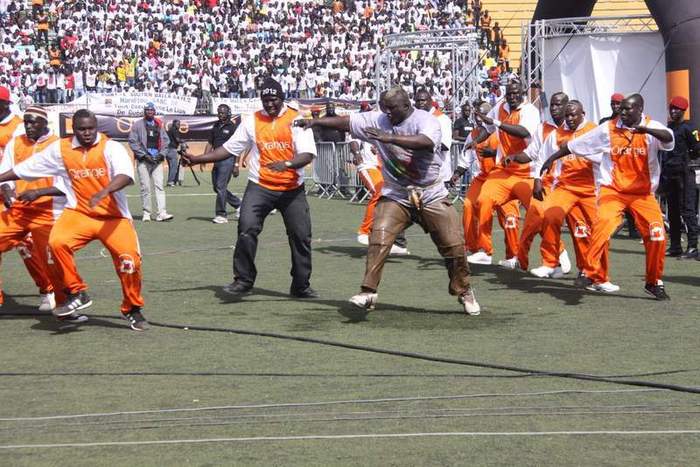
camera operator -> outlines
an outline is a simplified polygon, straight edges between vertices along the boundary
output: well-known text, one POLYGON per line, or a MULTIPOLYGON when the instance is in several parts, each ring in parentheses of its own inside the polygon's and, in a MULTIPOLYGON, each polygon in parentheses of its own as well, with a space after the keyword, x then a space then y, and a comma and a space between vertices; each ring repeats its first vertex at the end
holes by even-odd
POLYGON ((169 144, 169 139, 163 124, 161 120, 155 118, 156 111, 153 103, 149 102, 144 108, 144 118, 134 121, 129 136, 129 145, 137 162, 137 167, 143 211, 142 221, 147 222, 151 220, 151 185, 155 193, 158 212, 155 220, 159 222, 171 220, 174 216, 166 212, 165 194, 163 183, 163 163, 169 144))

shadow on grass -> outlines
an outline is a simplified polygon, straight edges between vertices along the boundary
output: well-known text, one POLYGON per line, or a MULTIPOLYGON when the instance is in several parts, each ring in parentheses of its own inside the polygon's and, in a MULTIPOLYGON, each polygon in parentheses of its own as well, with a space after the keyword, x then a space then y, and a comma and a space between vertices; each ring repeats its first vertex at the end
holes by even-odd
POLYGON ((485 266, 494 277, 488 277, 484 276, 483 280, 488 283, 505 286, 509 289, 520 291, 530 294, 535 293, 545 293, 556 299, 561 301, 565 306, 574 306, 580 304, 583 298, 588 295, 597 296, 609 296, 612 298, 619 298, 641 300, 649 301, 649 297, 618 294, 619 293, 607 294, 589 291, 577 288, 571 283, 564 283, 559 280, 553 279, 540 279, 521 271, 514 271, 506 270, 496 266, 485 266))
MULTIPOLYGON (((664 275, 664 281, 673 284, 680 284, 700 287, 700 272, 695 276, 680 276, 664 275)), ((697 270, 700 271, 700 266, 697 270)))
POLYGON ((91 327, 96 326, 108 328, 116 328, 127 331, 128 327, 113 322, 106 319, 97 318, 90 315, 88 321, 80 324, 62 323, 58 321, 50 314, 40 313, 31 307, 25 307, 19 306, 7 314, 0 313, 0 320, 32 320, 37 321, 31 325, 31 329, 48 332, 54 335, 61 335, 81 331, 86 327, 91 327))
MULTIPOLYGON (((151 293, 169 293, 176 292, 209 291, 213 292, 215 297, 221 300, 221 304, 231 304, 249 301, 257 303, 266 301, 279 302, 283 299, 290 301, 307 303, 306 311, 325 311, 329 308, 336 309, 338 313, 346 319, 343 323, 350 324, 368 321, 368 317, 378 312, 370 313, 354 306, 346 300, 320 298, 312 299, 301 299, 293 297, 286 293, 278 291, 254 287, 250 294, 238 297, 226 293, 221 286, 204 286, 187 288, 152 290, 151 293), (266 297, 273 300, 260 299, 259 297, 266 297), (246 300, 252 298, 254 300, 246 300)), ((455 305, 456 310, 441 310, 429 309, 379 302, 380 313, 394 312, 428 316, 438 315, 443 316, 465 316, 464 312, 458 309, 459 305, 455 305)))

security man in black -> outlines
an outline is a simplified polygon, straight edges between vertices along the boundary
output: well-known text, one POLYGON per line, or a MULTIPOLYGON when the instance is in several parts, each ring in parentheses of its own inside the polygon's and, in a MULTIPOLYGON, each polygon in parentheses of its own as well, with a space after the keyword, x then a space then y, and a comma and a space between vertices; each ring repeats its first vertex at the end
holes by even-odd
MULTIPOLYGON (((241 201, 238 197, 228 190, 228 185, 232 177, 237 177, 239 174, 239 167, 237 157, 232 157, 221 161, 215 162, 211 173, 213 190, 216 194, 215 211, 215 217, 211 220, 215 223, 220 224, 228 223, 227 212, 227 204, 233 207, 235 211, 234 216, 238 220, 241 201)), ((240 123, 240 119, 232 120, 230 106, 223 104, 218 106, 217 111, 218 121, 213 125, 205 152, 207 153, 222 146, 234 133, 240 123)))
POLYGON ((684 114, 688 107, 688 101, 682 97, 674 97, 670 102, 669 109, 670 121, 668 126, 674 133, 676 147, 671 151, 662 154, 661 191, 666 194, 668 205, 668 219, 670 226, 670 246, 667 251, 667 256, 678 257, 684 259, 698 259, 698 217, 696 183, 696 176, 694 168, 690 166, 692 160, 700 157, 700 142, 697 128, 684 118, 684 114), (684 253, 681 244, 681 218, 685 224, 687 232, 687 248, 684 253))

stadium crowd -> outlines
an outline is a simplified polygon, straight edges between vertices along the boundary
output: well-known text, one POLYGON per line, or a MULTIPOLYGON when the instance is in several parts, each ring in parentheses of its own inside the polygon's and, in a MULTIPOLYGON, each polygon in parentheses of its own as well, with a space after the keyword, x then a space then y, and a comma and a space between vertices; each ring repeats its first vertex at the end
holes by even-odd
MULTIPOLYGON (((321 2, 201 0, 98 0, 91 2, 76 0, 33 0, 31 11, 24 0, 2 0, 0 4, 0 85, 7 86, 27 103, 65 103, 87 92, 152 91, 199 97, 207 101, 212 97, 254 97, 264 78, 271 77, 280 82, 287 97, 294 98, 328 97, 352 100, 374 100, 374 56, 385 35, 425 30, 475 26, 482 40, 484 62, 480 72, 485 94, 499 94, 498 85, 513 77, 507 68, 508 48, 499 26, 477 0, 370 0, 321 2)), ((452 78, 448 52, 410 53, 401 54, 391 80, 405 87, 411 96, 419 86, 428 89, 444 107, 450 105, 452 78)))

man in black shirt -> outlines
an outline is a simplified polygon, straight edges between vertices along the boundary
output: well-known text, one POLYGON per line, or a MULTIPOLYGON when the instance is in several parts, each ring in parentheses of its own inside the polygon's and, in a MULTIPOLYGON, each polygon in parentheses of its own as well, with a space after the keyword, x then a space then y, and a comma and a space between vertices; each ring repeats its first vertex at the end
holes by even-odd
MULTIPOLYGON (((324 127, 321 132, 321 141, 325 142, 329 142, 338 143, 345 142, 346 136, 344 131, 331 128, 326 128, 324 127)), ((335 104, 332 102, 328 102, 326 105, 326 117, 333 117, 337 116, 335 109, 335 104)))
MULTIPOLYGON (((231 157, 221 161, 215 162, 212 171, 212 184, 215 194, 216 192, 215 216, 211 221, 217 224, 223 224, 228 223, 227 212, 227 204, 231 205, 235 210, 235 218, 238 219, 240 211, 241 200, 228 190, 228 184, 232 177, 237 177, 239 173, 238 161, 236 157, 231 157)), ((207 146, 204 152, 205 154, 222 146, 234 133, 240 122, 237 118, 235 122, 231 120, 231 111, 229 105, 223 104, 218 106, 217 111, 218 120, 213 126, 207 146)))
POLYGON ((168 172, 167 187, 175 186, 177 184, 182 184, 179 178, 179 172, 178 149, 183 140, 182 134, 180 128, 180 120, 172 120, 172 122, 167 132, 169 140, 168 149, 166 155, 166 159, 168 163, 168 172))
POLYGON ((453 133, 452 140, 459 142, 464 142, 470 133, 473 128, 473 125, 470 119, 471 109, 470 103, 466 102, 461 107, 461 115, 453 124, 453 133))
POLYGON ((668 209, 668 218, 670 226, 670 246, 667 251, 667 256, 678 257, 684 259, 698 259, 698 228, 696 196, 696 180, 695 170, 689 166, 690 161, 700 156, 700 145, 697 128, 683 118, 689 102, 683 97, 674 97, 670 102, 669 109, 670 121, 668 127, 674 132, 675 146, 673 150, 662 154, 662 185, 661 190, 667 195, 668 209), (686 226, 687 232, 687 250, 683 252, 681 244, 681 217, 686 226))

